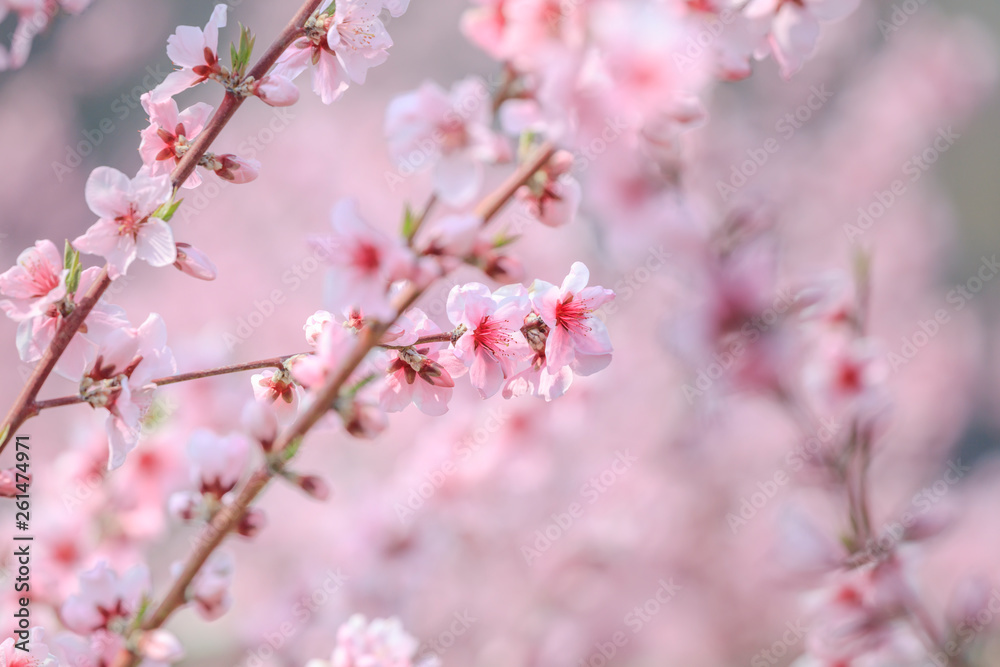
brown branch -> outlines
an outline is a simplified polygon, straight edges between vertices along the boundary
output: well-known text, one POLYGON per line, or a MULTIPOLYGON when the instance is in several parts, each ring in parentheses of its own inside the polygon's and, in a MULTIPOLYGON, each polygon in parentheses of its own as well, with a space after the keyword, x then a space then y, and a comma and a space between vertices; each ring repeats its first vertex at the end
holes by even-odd
MULTIPOLYGON (((280 465, 263 466, 253 473, 234 501, 215 514, 204 530, 196 546, 164 597, 141 624, 141 630, 148 631, 161 627, 178 608, 185 604, 188 588, 207 560, 228 534, 237 527, 252 503, 264 489, 275 474, 280 473, 280 465)), ((360 337, 341 367, 316 394, 313 401, 279 437, 274 446, 274 461, 286 461, 290 450, 331 408, 351 375, 398 317, 421 296, 422 290, 412 286, 400 293, 393 305, 396 316, 389 322, 376 322, 362 330, 360 337)), ((546 164, 554 152, 554 147, 547 142, 526 162, 476 209, 486 223, 493 218, 513 195, 516 189, 546 164)), ((140 657, 123 649, 114 663, 114 667, 133 667, 140 657)))
POLYGON ((510 199, 519 188, 527 183, 533 175, 547 163, 557 150, 552 142, 545 142, 537 149, 530 159, 523 164, 519 169, 509 176, 497 190, 481 202, 475 209, 475 214, 483 219, 484 223, 489 222, 510 199))
MULTIPOLYGON (((169 376, 152 380, 150 384, 162 386, 199 379, 252 370, 271 368, 281 368, 286 360, 299 355, 295 354, 277 357, 256 361, 230 365, 169 376)), ((35 403, 36 413, 46 409, 82 403, 84 399, 77 395, 39 401, 35 403)))
POLYGON ((61 321, 56 334, 8 412, 0 429, 0 454, 25 421, 38 413, 35 400, 39 392, 65 350, 111 282, 106 267, 84 297, 69 315, 61 321))
MULTIPOLYGON (((36 402, 38 394, 72 339, 77 333, 94 306, 111 284, 106 266, 97 280, 72 313, 61 322, 58 331, 0 425, 0 454, 26 420, 38 414, 39 408, 36 402)), ((215 139, 242 103, 244 99, 227 92, 222 102, 205 127, 171 173, 171 179, 175 190, 185 182, 215 139)), ((307 0, 248 74, 258 81, 266 74, 285 50, 301 33, 305 22, 317 8, 322 0, 307 0)))
MULTIPOLYGON (((171 175, 175 190, 188 178, 213 142, 243 102, 245 98, 227 92, 217 110, 176 166, 171 175)), ((247 75, 257 81, 265 76, 281 55, 302 33, 304 24, 320 4, 322 0, 307 0, 247 75)))

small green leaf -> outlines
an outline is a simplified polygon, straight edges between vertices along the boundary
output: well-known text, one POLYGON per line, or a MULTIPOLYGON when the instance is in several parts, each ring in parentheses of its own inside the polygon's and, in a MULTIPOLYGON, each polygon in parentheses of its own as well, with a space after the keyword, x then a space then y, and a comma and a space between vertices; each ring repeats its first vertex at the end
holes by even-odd
POLYGON ((405 207, 402 229, 402 235, 404 239, 410 241, 415 233, 416 216, 408 204, 405 207))
POLYGON ((183 198, 175 201, 169 202, 160 206, 151 216, 154 217, 159 218, 166 222, 169 222, 182 202, 183 202, 183 198))
POLYGON ((165 222, 169 222, 184 199, 180 199, 171 203, 169 207, 166 211, 164 217, 162 218, 165 222))
POLYGON ((505 232, 502 232, 494 238, 492 243, 495 250, 511 244, 518 240, 522 236, 519 234, 509 235, 505 232))
POLYGON ((282 459, 286 462, 292 459, 296 454, 302 442, 302 437, 300 436, 291 441, 285 449, 281 453, 282 459))
POLYGON ((521 161, 527 160, 534 150, 534 144, 537 136, 534 131, 529 130, 521 133, 518 150, 518 154, 521 161))
POLYGON ((230 52, 233 74, 240 78, 242 78, 249 63, 255 41, 255 37, 247 27, 239 23, 240 33, 238 44, 231 44, 230 52))
POLYGON ((352 401, 359 391, 367 385, 375 380, 377 376, 373 373, 366 376, 341 394, 341 397, 352 401))
POLYGON ((82 271, 82 266, 80 260, 80 253, 66 240, 64 248, 64 267, 68 272, 66 282, 67 292, 71 294, 75 293, 78 287, 80 278, 82 271))

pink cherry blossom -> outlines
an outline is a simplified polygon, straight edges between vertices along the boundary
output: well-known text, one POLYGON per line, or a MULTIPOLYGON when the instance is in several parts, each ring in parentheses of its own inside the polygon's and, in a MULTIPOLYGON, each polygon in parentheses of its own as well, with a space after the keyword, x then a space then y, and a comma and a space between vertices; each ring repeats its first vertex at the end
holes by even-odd
POLYGON ((360 216, 356 200, 349 199, 340 201, 334 208, 332 214, 333 236, 314 238, 313 245, 324 252, 330 267, 327 284, 327 295, 334 309, 360 308, 366 315, 378 319, 390 319, 394 314, 387 296, 390 284, 409 275, 412 269, 413 261, 411 253, 398 241, 369 226, 360 216))
POLYGON ((393 18, 401 17, 407 10, 411 0, 382 0, 382 5, 385 10, 388 11, 393 18))
POLYGON ((325 104, 333 103, 352 83, 364 84, 367 70, 384 62, 388 56, 388 48, 392 46, 392 40, 378 16, 383 4, 377 0, 339 0, 332 15, 326 12, 333 0, 323 0, 317 13, 306 23, 305 36, 293 44, 280 58, 272 73, 290 80, 295 78, 311 65, 315 67, 313 75, 313 88, 325 104))
POLYGON ((323 310, 318 310, 307 318, 306 322, 303 328, 306 340, 309 345, 315 347, 322 331, 334 321, 334 317, 329 311, 323 310))
MULTIPOLYGON (((589 376, 607 367, 611 361, 611 355, 592 355, 580 354, 568 365, 556 368, 548 366, 544 349, 545 342, 541 341, 541 351, 533 350, 527 360, 527 367, 508 379, 503 388, 503 396, 508 399, 523 396, 540 396, 547 401, 551 401, 565 394, 571 386, 575 375, 589 376)), ((528 336, 531 343, 531 332, 528 336)))
MULTIPOLYGON (((434 658, 416 660, 418 642, 404 630, 398 619, 374 619, 369 623, 363 615, 355 614, 337 630, 336 645, 327 667, 436 667, 440 663, 434 658)), ((318 660, 316 664, 324 664, 318 660)))
POLYGON ((169 37, 167 43, 167 54, 180 69, 169 74, 151 93, 152 100, 161 101, 202 82, 213 76, 221 74, 222 70, 218 56, 218 29, 226 26, 226 15, 227 5, 218 3, 204 29, 191 26, 179 26, 174 34, 169 37))
POLYGON ((592 24, 600 53, 599 75, 592 85, 605 96, 610 111, 617 113, 628 126, 637 128, 664 114, 685 117, 689 111, 688 99, 708 85, 710 64, 700 59, 689 63, 682 59, 688 36, 681 18, 665 4, 627 3, 606 3, 596 6, 592 24))
POLYGON ((530 395, 543 397, 546 401, 550 401, 563 395, 569 388, 573 379, 573 373, 570 366, 564 366, 557 369, 550 370, 545 361, 545 354, 533 352, 528 361, 528 367, 512 376, 504 383, 503 392, 504 399, 530 395))
POLYGON ((283 370, 277 371, 268 369, 252 376, 251 381, 256 400, 272 407, 277 413, 285 415, 294 415, 298 405, 297 399, 299 390, 288 372, 283 370))
POLYGON ((470 370, 470 381, 485 399, 493 395, 500 389, 504 379, 514 374, 514 354, 526 345, 520 330, 531 307, 527 292, 522 285, 512 285, 501 288, 491 294, 487 287, 479 283, 470 283, 454 287, 449 294, 447 304, 448 317, 456 327, 465 327, 466 331, 455 345, 455 354, 470 370))
POLYGON ((507 18, 505 14, 505 6, 508 0, 473 0, 474 6, 466 10, 462 18, 462 29, 467 38, 496 59, 505 59, 508 55, 504 35, 504 30, 507 23, 507 18))
MULTIPOLYGON (((56 636, 53 641, 54 651, 58 657, 61 665, 105 665, 112 664, 119 652, 125 645, 125 639, 118 633, 101 629, 82 637, 68 633, 62 633, 56 636)), ((142 667, 159 667, 164 664, 145 660, 142 667)))
POLYGON ((291 361, 291 372, 295 380, 307 388, 316 388, 323 385, 329 374, 334 373, 356 343, 356 336, 350 331, 342 327, 330 325, 323 328, 318 337, 314 354, 296 357, 291 361))
POLYGON ((153 385, 152 380, 173 373, 176 368, 172 352, 166 345, 166 327, 159 315, 154 313, 137 329, 126 328, 114 330, 102 340, 96 353, 94 364, 81 385, 81 394, 94 408, 102 408, 108 411, 107 427, 109 451, 108 470, 116 469, 124 463, 126 456, 137 445, 141 432, 142 420, 152 405, 153 385))
POLYGON ((504 155, 503 140, 491 130, 490 96, 483 80, 473 77, 457 82, 449 93, 433 82, 426 82, 416 90, 395 98, 386 110, 385 132, 393 158, 400 161, 428 161, 433 164, 433 182, 435 191, 444 201, 456 207, 470 202, 482 188, 484 164, 494 162, 504 155))
MULTIPOLYGON (((904 612, 903 602, 908 594, 897 559, 891 558, 884 562, 863 566, 854 570, 834 573, 831 583, 820 591, 813 602, 812 621, 807 643, 809 654, 825 660, 851 662, 872 653, 901 648, 896 621, 904 612)), ((892 661, 883 664, 898 664, 892 661)), ((926 657, 918 653, 917 658, 926 657)))
MULTIPOLYGON (((119 307, 100 301, 94 307, 86 320, 86 331, 77 332, 56 364, 55 372, 71 380, 79 381, 94 361, 97 349, 97 343, 114 330, 129 326, 124 310, 119 307)), ((21 360, 30 363, 38 361, 53 340, 65 316, 63 309, 53 305, 39 316, 21 322, 18 327, 17 346, 21 360)), ((102 271, 96 266, 82 271, 77 291, 72 297, 74 305, 88 292, 102 271)))
POLYGON ((118 619, 129 620, 138 609, 142 600, 150 591, 149 573, 145 565, 137 565, 120 577, 102 561, 93 568, 81 574, 79 578, 79 593, 71 596, 64 603, 61 610, 61 618, 69 629, 81 635, 88 635, 96 631, 109 629, 113 621, 118 619))
POLYGON ((536 280, 531 289, 531 300, 540 317, 548 328, 548 333, 545 348, 546 365, 552 370, 568 365, 582 356, 603 356, 612 354, 612 347, 605 324, 593 314, 595 310, 614 298, 614 292, 599 286, 587 287, 589 280, 589 270, 582 262, 574 262, 568 275, 559 288, 547 282, 536 280))
MULTIPOLYGON (((13 497, 19 493, 17 486, 18 482, 17 473, 19 472, 16 468, 0 469, 0 497, 13 497)), ((30 476, 29 481, 30 484, 30 476)))
MULTIPOLYGON (((181 112, 173 98, 154 100, 149 92, 140 98, 143 107, 149 116, 150 125, 140 133, 141 138, 139 153, 152 176, 170 174, 191 143, 204 128, 213 112, 212 106, 205 103, 197 103, 181 112)), ((197 187, 201 182, 201 176, 196 170, 187 178, 182 187, 189 188, 197 187)))
POLYGON ((234 488, 242 475, 248 461, 249 445, 245 438, 236 434, 223 437, 205 429, 198 429, 192 434, 187 447, 188 455, 192 462, 192 478, 201 493, 220 498, 234 488))
MULTIPOLYGON (((233 601, 230 591, 234 574, 235 564, 232 554, 226 551, 215 551, 192 582, 189 594, 189 598, 195 605, 202 618, 211 621, 219 618, 231 607, 233 601)), ((174 576, 178 576, 184 564, 179 562, 174 564, 171 569, 174 576)))
POLYGON ((184 656, 184 651, 178 639, 171 633, 162 629, 148 631, 142 631, 137 643, 138 652, 144 659, 141 664, 146 667, 152 664, 170 664, 180 661, 184 656))
POLYGON ((871 339, 853 339, 851 335, 838 332, 822 336, 818 343, 815 356, 804 368, 804 382, 822 410, 841 414, 848 413, 870 419, 889 404, 885 384, 889 371, 879 346, 871 339))
POLYGON ((751 0, 744 9, 745 15, 752 19, 764 19, 772 21, 766 42, 780 66, 783 77, 789 78, 801 69, 804 63, 815 51, 820 32, 820 23, 840 20, 854 12, 860 4, 860 0, 798 0, 794 2, 783 0, 751 0))
MULTIPOLYGON (((357 367, 345 383, 345 390, 363 382, 360 390, 350 392, 350 400, 338 400, 334 406, 340 415, 346 430, 356 437, 374 437, 387 427, 386 413, 379 404, 378 396, 382 386, 379 375, 385 364, 369 358, 357 367)), ((291 372, 296 381, 308 389, 320 389, 331 376, 337 373, 357 342, 357 338, 352 329, 334 324, 329 324, 320 331, 314 354, 295 357, 291 362, 291 372)), ((307 392, 304 404, 308 405, 311 398, 307 392)))
POLYGON ((45 641, 45 631, 40 627, 35 627, 30 629, 28 637, 27 652, 16 646, 15 638, 7 638, 0 645, 0 664, 4 667, 57 667, 59 663, 56 657, 50 653, 45 641))
POLYGON ((566 151, 559 151, 528 185, 522 186, 516 193, 519 200, 526 204, 534 217, 547 226, 558 227, 568 223, 575 217, 580 204, 582 193, 580 183, 569 174, 573 161, 572 155, 566 151))
MULTIPOLYGON (((388 365, 386 382, 380 395, 381 404, 387 412, 399 412, 412 402, 424 413, 433 416, 446 414, 454 385, 454 377, 464 374, 466 370, 465 366, 451 351, 443 349, 448 343, 431 343, 392 351, 388 365)), ((412 309, 398 321, 406 331, 421 337, 440 334, 441 330, 419 309, 412 309)))
POLYGON ((482 237, 483 220, 475 215, 452 215, 437 219, 424 226, 417 237, 418 247, 423 254, 432 255, 444 258, 451 258, 455 265, 472 255, 481 243, 482 237))
POLYGON ((62 254, 50 240, 39 240, 34 246, 23 251, 19 256, 16 265, 0 275, 0 294, 9 298, 0 300, 0 306, 11 319, 20 322, 43 314, 65 297, 68 270, 64 269, 62 254))
POLYGON ((73 246, 82 252, 103 256, 108 262, 108 274, 113 280, 123 276, 136 258, 146 261, 154 267, 168 266, 176 260, 176 249, 171 228, 165 221, 151 216, 158 208, 169 200, 172 188, 169 176, 152 176, 145 167, 132 180, 114 168, 100 167, 93 171, 88 179, 85 192, 88 206, 100 218, 86 233, 73 241, 73 246))

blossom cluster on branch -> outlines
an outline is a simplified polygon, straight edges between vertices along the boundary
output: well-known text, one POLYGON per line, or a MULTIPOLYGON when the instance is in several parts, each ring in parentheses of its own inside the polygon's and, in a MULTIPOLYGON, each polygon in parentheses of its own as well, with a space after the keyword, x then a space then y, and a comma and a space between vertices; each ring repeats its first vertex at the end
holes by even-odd
MULTIPOLYGON (((786 217, 822 217, 842 192, 801 193, 764 168, 772 158, 794 173, 803 157, 771 137, 724 165, 731 137, 753 137, 751 114, 707 115, 729 82, 746 79, 770 57, 782 80, 801 75, 834 23, 860 10, 859 0, 473 0, 461 16, 460 33, 499 65, 494 77, 466 76, 449 85, 428 79, 390 99, 378 125, 391 166, 379 187, 421 191, 422 206, 394 200, 399 214, 381 221, 362 191, 332 200, 329 226, 301 241, 323 265, 324 295, 293 320, 300 348, 267 359, 233 360, 187 372, 189 344, 157 311, 138 321, 104 294, 138 272, 175 269, 200 281, 215 281, 230 268, 181 237, 199 233, 174 219, 215 181, 250 185, 270 166, 219 138, 232 116, 252 97, 273 108, 299 104, 302 74, 323 106, 342 102, 397 50, 388 27, 413 15, 409 0, 307 0, 262 54, 252 31, 241 24, 227 54, 221 42, 231 7, 216 4, 204 26, 178 26, 165 43, 175 70, 139 100, 148 120, 136 146, 142 165, 134 175, 105 165, 91 171, 82 193, 93 218, 64 241, 37 239, 0 278, 0 309, 17 324, 16 353, 32 370, 0 429, 0 454, 28 420, 85 403, 103 419, 104 431, 85 431, 50 479, 68 488, 58 500, 85 513, 86 526, 45 525, 50 542, 30 599, 44 621, 19 628, 0 647, 2 665, 163 666, 181 662, 190 649, 181 626, 165 628, 179 610, 193 610, 207 623, 239 610, 244 560, 263 557, 226 543, 239 537, 257 550, 287 519, 255 504, 265 489, 282 484, 301 502, 337 500, 338 488, 299 452, 319 442, 314 430, 373 440, 407 418, 437 417, 432 428, 461 430, 469 397, 506 406, 453 450, 405 459, 424 477, 388 471, 385 487, 363 491, 375 507, 407 505, 389 530, 374 509, 329 528, 310 525, 305 540, 335 537, 354 561, 385 569, 384 577, 345 593, 338 573, 292 607, 313 619, 319 591, 351 606, 306 658, 308 667, 433 667, 446 663, 394 618, 369 613, 414 581, 407 559, 415 552, 447 569, 449 560, 419 542, 430 531, 418 511, 453 498, 456 529, 442 538, 480 555, 525 538, 532 582, 552 597, 531 615, 512 603, 493 619, 506 633, 482 651, 482 664, 604 664, 620 649, 639 660, 640 645, 603 616, 598 627, 617 629, 588 657, 592 627, 568 617, 600 606, 591 575, 610 567, 617 549, 652 571, 668 560, 689 575, 692 589, 737 567, 726 559, 731 543, 708 537, 675 547, 688 526, 663 524, 670 544, 624 518, 633 511, 650 525, 668 500, 736 537, 791 478, 782 468, 741 504, 732 491, 759 462, 731 442, 776 449, 791 439, 804 445, 787 453, 787 467, 834 508, 828 526, 801 511, 776 519, 806 594, 808 623, 795 666, 913 665, 943 652, 968 666, 967 650, 952 652, 956 626, 986 602, 980 583, 944 613, 923 595, 908 554, 943 532, 946 523, 932 513, 914 518, 887 541, 878 524, 886 503, 873 480, 873 463, 890 424, 895 370, 873 302, 885 278, 868 248, 852 247, 852 266, 832 277, 781 263, 786 217), (517 494, 547 484, 559 502, 539 504, 540 527, 499 520, 495 535, 459 507, 474 487, 484 505, 518 504, 517 494), (607 438, 623 443, 610 464, 578 485, 556 462, 595 456, 588 411, 603 400, 615 414, 607 438), (690 466, 670 478, 676 489, 694 486, 703 467, 723 480, 688 504, 656 475, 668 455, 690 466), (664 326, 607 326, 619 308, 645 311, 651 302, 670 306, 664 326), (589 505, 605 499, 621 513, 606 516, 603 543, 581 525, 589 505), (673 354, 665 372, 641 348, 640 329, 673 354), (177 97, 191 89, 221 92, 222 102, 179 107, 177 97), (41 400, 40 393, 53 373, 73 383, 73 395, 41 400), (184 553, 152 556, 170 530, 191 538, 184 553), (464 470, 486 431, 505 443, 464 470), (241 373, 238 391, 212 393, 210 379, 241 373), (632 267, 615 282, 606 269, 620 256, 632 267), (653 396, 637 425, 629 422, 639 396, 653 396), (571 453, 559 453, 559 430, 575 434, 571 453), (715 187, 727 169, 744 177, 738 185, 715 187), (557 259, 545 273, 529 261, 538 253, 557 259), (582 238, 594 246, 594 260, 580 261, 582 238), (684 277, 663 276, 668 263, 684 277)), ((953 95, 938 108, 923 87, 898 85, 894 62, 869 85, 895 94, 895 110, 929 107, 904 128, 873 110, 829 131, 841 139, 859 126, 906 143, 980 97, 988 69, 952 35, 897 57, 920 61, 953 95)), ((0 69, 24 65, 34 17, 81 11, 86 4, 37 0, 3 5, 19 16, 13 46, 0 54, 0 69)), ((841 163, 831 141, 810 138, 817 170, 854 172, 857 155, 841 163)), ((25 497, 24 463, 0 470, 0 497, 25 497)), ((821 115, 826 95, 799 108, 821 115)), ((498 555, 495 573, 515 570, 498 555)))

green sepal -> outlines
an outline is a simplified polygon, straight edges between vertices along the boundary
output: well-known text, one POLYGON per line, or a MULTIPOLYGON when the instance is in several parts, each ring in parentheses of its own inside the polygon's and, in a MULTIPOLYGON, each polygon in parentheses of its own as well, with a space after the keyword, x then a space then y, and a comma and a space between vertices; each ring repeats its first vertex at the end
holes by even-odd
POLYGON ((64 269, 68 270, 66 281, 66 289, 69 294, 73 294, 77 291, 82 271, 82 266, 80 260, 80 252, 74 248, 67 239, 64 248, 64 269))

